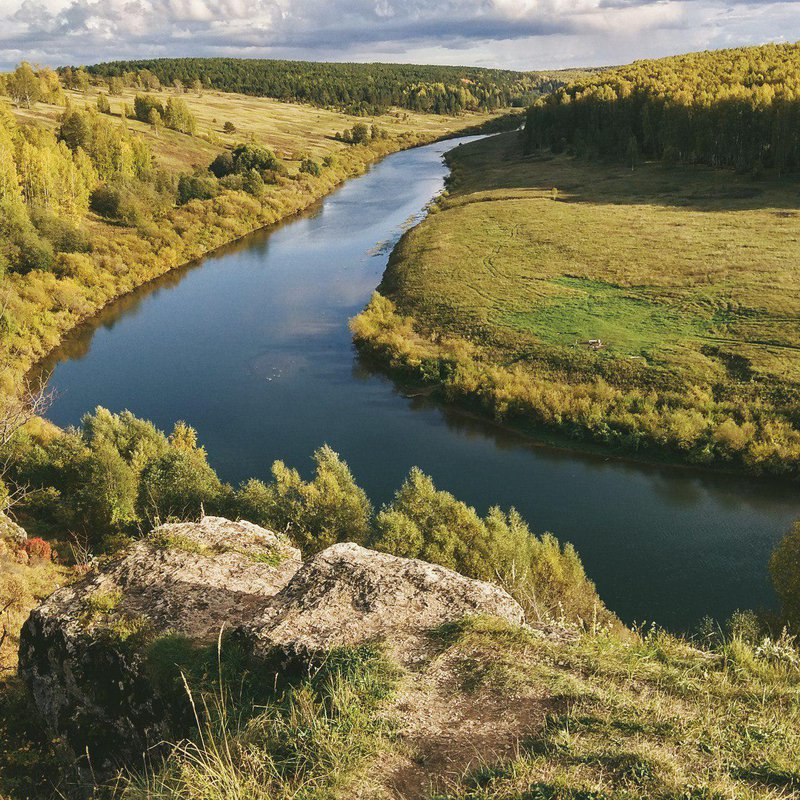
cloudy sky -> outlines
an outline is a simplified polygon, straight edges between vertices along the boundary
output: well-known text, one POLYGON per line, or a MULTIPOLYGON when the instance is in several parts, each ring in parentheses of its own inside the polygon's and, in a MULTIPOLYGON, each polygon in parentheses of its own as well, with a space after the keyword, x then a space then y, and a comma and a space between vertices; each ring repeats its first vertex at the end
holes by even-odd
POLYGON ((481 65, 528 69, 623 63, 637 58, 735 45, 800 39, 800 0, 742 0, 724 3, 720 0, 0 0, 0 69, 24 60, 51 65, 91 63, 118 58, 199 55, 306 58, 322 60, 385 61, 481 65))

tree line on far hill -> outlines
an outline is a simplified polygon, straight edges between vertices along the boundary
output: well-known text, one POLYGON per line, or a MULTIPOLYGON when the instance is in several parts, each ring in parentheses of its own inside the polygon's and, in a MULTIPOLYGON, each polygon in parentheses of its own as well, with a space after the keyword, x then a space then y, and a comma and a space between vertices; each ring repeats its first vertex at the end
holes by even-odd
POLYGON ((108 79, 147 73, 165 86, 179 81, 184 85, 202 85, 220 90, 345 109, 352 113, 372 114, 393 106, 426 113, 455 114, 472 110, 492 110, 511 106, 524 107, 540 94, 555 89, 576 73, 549 73, 517 72, 493 69, 419 65, 331 63, 257 59, 211 58, 166 58, 162 59, 108 62, 88 67, 88 73, 108 79))
POLYGON ((641 61, 622 67, 597 72, 558 89, 551 95, 537 100, 528 111, 525 138, 528 153, 543 147, 585 155, 625 159, 633 168, 639 158, 658 159, 666 162, 695 163, 757 172, 765 167, 779 173, 800 170, 800 44, 777 44, 765 46, 696 53, 657 60, 641 61))

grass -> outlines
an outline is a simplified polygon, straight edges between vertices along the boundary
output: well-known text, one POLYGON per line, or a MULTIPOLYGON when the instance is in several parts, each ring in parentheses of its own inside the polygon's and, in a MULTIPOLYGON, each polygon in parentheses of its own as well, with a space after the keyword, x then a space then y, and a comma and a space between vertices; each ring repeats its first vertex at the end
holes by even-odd
POLYGON ((797 410, 800 399, 800 232, 800 196, 793 180, 758 179, 729 171, 645 164, 635 169, 545 153, 523 157, 518 134, 508 133, 456 148, 448 157, 453 171, 448 191, 427 219, 403 238, 391 258, 379 292, 394 303, 397 320, 382 320, 374 307, 353 324, 357 341, 418 377, 443 381, 445 396, 476 400, 497 416, 535 427, 541 424, 629 449, 672 451, 697 462, 730 461, 758 470, 800 474, 800 434, 797 410), (594 351, 588 342, 600 339, 603 347, 594 351))
POLYGON ((492 618, 475 617, 431 631, 426 656, 401 669, 376 644, 335 650, 320 670, 289 682, 266 699, 243 701, 218 683, 191 693, 198 713, 198 735, 174 746, 163 764, 147 773, 128 776, 119 783, 117 796, 131 800, 181 797, 193 800, 238 797, 259 800, 405 797, 444 800, 758 800, 795 797, 800 785, 800 685, 796 660, 770 657, 762 646, 734 634, 707 651, 659 630, 623 631, 617 628, 585 632, 518 628, 492 618), (423 780, 396 784, 404 756, 423 780), (506 722, 515 715, 520 724, 510 731, 506 722), (409 710, 419 707, 421 718, 409 719, 409 710))
MULTIPOLYGON (((466 618, 434 629, 398 664, 380 642, 332 650, 323 664, 307 671, 273 674, 271 665, 254 665, 230 638, 202 648, 180 637, 165 636, 147 644, 143 652, 150 675, 162 694, 194 712, 194 733, 151 755, 145 769, 135 766, 91 795, 122 800, 335 800, 400 797, 410 800, 789 800, 800 792, 800 659, 792 639, 762 640, 754 615, 713 636, 706 649, 655 628, 631 631, 615 625, 584 630, 551 624, 524 629, 490 617, 466 618)), ((0 738, 13 744, 0 757, 0 766, 11 769, 0 781, 0 791, 15 799, 27 796, 35 785, 41 797, 51 796, 47 784, 63 777, 47 743, 20 712, 27 698, 17 681, 0 691, 0 738)))
MULTIPOLYGON (((186 103, 198 122, 197 136, 192 137, 163 128, 156 134, 150 125, 131 118, 127 122, 130 129, 144 136, 162 166, 175 172, 191 172, 197 167, 206 167, 226 147, 251 140, 272 149, 287 165, 290 172, 298 172, 302 155, 306 154, 318 160, 327 155, 347 150, 348 145, 335 140, 333 136, 359 122, 377 125, 393 136, 418 135, 427 139, 446 135, 457 129, 490 120, 491 114, 471 113, 456 117, 425 114, 394 108, 381 115, 365 118, 307 105, 215 91, 204 91, 201 97, 192 92, 179 95, 186 103), (225 133, 225 122, 233 122, 236 132, 225 133)), ((14 108, 17 118, 55 129, 63 109, 39 103, 32 109, 14 108)), ((68 90, 66 94, 73 107, 96 107, 97 97, 103 87, 91 86, 85 94, 68 90)), ((124 106, 132 107, 137 90, 125 89, 122 95, 109 97, 112 116, 119 118, 124 106)), ((176 93, 170 89, 156 94, 164 103, 176 93)))
POLYGON ((443 208, 409 236, 406 253, 391 276, 401 310, 419 313, 424 324, 457 332, 479 329, 482 343, 521 350, 541 343, 571 346, 577 340, 605 338, 609 357, 643 356, 653 365, 677 369, 692 376, 708 373, 723 376, 724 366, 701 351, 704 344, 721 345, 748 359, 755 375, 800 383, 800 295, 798 277, 800 201, 796 184, 757 181, 725 171, 670 169, 649 163, 633 171, 621 166, 589 164, 566 156, 517 157, 515 136, 510 134, 459 148, 452 154, 453 177, 443 208), (552 200, 552 187, 558 187, 558 200, 552 200))
POLYGON ((761 660, 750 644, 733 637, 714 652, 703 651, 658 630, 620 636, 616 631, 558 641, 508 629, 491 621, 477 619, 462 624, 456 636, 449 632, 447 647, 470 669, 471 680, 489 682, 497 692, 509 692, 509 674, 513 676, 512 687, 545 686, 551 707, 542 724, 520 740, 516 756, 503 762, 486 763, 464 775, 437 797, 453 800, 618 800, 677 798, 709 800, 792 797, 800 786, 798 722, 800 718, 800 693, 795 666, 761 660))
POLYGON ((113 796, 127 800, 181 798, 188 800, 210 800, 236 798, 251 800, 269 800, 349 797, 353 785, 367 786, 374 778, 368 768, 391 740, 391 726, 384 712, 401 672, 375 645, 334 650, 325 663, 313 674, 294 683, 263 704, 244 708, 222 683, 204 694, 187 688, 197 713, 198 732, 196 738, 178 743, 155 770, 121 779, 113 796))

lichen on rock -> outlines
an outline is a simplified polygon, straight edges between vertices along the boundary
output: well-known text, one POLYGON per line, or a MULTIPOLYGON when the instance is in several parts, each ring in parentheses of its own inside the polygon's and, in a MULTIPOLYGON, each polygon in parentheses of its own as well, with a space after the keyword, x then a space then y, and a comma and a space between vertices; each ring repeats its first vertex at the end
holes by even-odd
POLYGON ((4 513, 0 512, 0 541, 5 542, 13 547, 22 547, 26 542, 28 537, 25 530, 4 513))
POLYGON ((420 635, 443 624, 475 615, 490 615, 518 625, 524 623, 524 613, 520 605, 504 590, 492 584, 465 577, 447 568, 416 559, 409 559, 373 551, 352 543, 332 545, 305 563, 283 590, 268 603, 260 617, 243 627, 252 635, 256 652, 266 656, 276 652, 291 660, 297 658, 308 660, 338 647, 358 644, 376 639, 386 640, 401 658, 409 654, 420 635))

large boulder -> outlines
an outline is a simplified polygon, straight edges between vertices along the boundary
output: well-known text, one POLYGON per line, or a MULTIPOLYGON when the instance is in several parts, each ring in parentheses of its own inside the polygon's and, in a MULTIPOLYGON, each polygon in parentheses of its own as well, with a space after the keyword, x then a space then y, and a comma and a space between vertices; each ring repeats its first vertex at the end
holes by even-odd
POLYGON ((142 752, 190 730, 193 718, 178 669, 214 671, 216 644, 224 625, 232 634, 222 648, 237 655, 237 674, 249 666, 257 685, 276 666, 305 666, 337 647, 382 639, 405 664, 414 660, 427 630, 470 615, 493 615, 515 624, 523 623, 523 609, 504 590, 425 562, 378 553, 353 544, 335 544, 301 565, 299 553, 285 538, 249 523, 206 517, 202 522, 161 526, 119 558, 102 566, 80 582, 59 590, 33 612, 21 632, 20 669, 53 736, 75 757, 89 752, 95 774, 106 774, 121 761, 141 762, 142 752))
POLYGON ((474 615, 492 615, 514 624, 524 623, 524 613, 520 605, 504 590, 494 585, 465 577, 449 569, 416 559, 403 558, 366 549, 351 542, 331 546, 306 562, 283 590, 272 598, 260 615, 243 629, 253 640, 255 652, 265 657, 277 655, 287 661, 308 661, 340 646, 358 644, 378 639, 387 641, 401 658, 412 657, 419 635, 440 625, 474 615))
POLYGON ((284 586, 300 566, 300 554, 285 538, 250 523, 206 516, 200 523, 162 525, 119 557, 77 583, 59 590, 32 612, 21 633, 20 670, 52 735, 59 737, 67 752, 80 756, 89 749, 93 769, 103 773, 119 760, 140 759, 144 751, 162 741, 185 722, 186 702, 176 704, 156 679, 152 657, 154 643, 167 641, 199 650, 214 644, 223 625, 236 625, 261 613, 270 598, 284 586))

